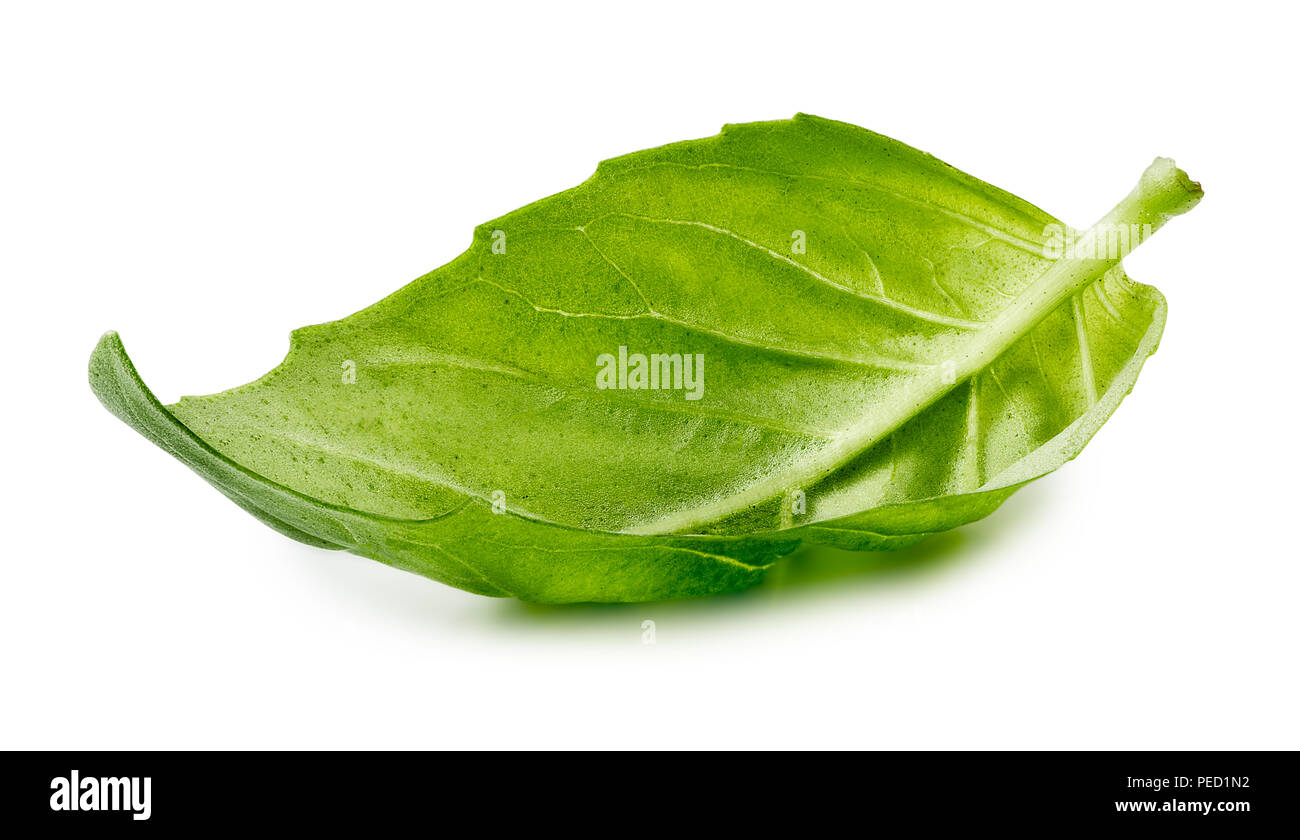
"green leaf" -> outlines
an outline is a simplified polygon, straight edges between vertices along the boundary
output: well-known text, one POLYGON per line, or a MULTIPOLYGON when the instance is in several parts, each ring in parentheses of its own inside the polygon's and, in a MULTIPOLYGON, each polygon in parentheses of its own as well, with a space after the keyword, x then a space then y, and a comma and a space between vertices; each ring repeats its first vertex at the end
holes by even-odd
POLYGON ((588 182, 478 227, 469 251, 371 307, 343 320, 297 330, 285 362, 260 380, 230 391, 162 406, 146 388, 113 332, 104 336, 91 359, 91 387, 110 410, 273 528, 311 545, 346 549, 477 593, 544 602, 651 600, 742 589, 804 540, 858 549, 892 549, 987 515, 1019 487, 1072 459, 1116 408, 1158 342, 1166 313, 1162 295, 1127 278, 1107 240, 1116 230, 1148 233, 1197 202, 1201 190, 1167 160, 1157 159, 1132 194, 1086 233, 1069 232, 1047 213, 902 144, 847 124, 801 115, 790 121, 727 126, 719 136, 652 149, 603 163, 588 182), (639 355, 655 356, 656 388, 638 388, 639 355), (1070 254, 1050 259, 1052 239, 1077 236, 1070 254))

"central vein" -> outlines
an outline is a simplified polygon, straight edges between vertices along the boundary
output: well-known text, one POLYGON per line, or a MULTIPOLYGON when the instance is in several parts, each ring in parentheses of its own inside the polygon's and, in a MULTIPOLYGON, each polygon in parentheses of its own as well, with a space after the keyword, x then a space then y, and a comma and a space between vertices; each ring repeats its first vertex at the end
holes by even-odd
POLYGON ((1075 253, 1105 255, 1093 258, 1059 260, 1021 293, 992 321, 972 332, 951 363, 947 376, 940 365, 905 378, 898 395, 864 416, 830 444, 802 462, 758 480, 739 492, 626 530, 633 534, 689 533, 760 504, 794 487, 810 487, 820 482, 925 409, 961 383, 982 370, 1062 304, 1120 262, 1120 254, 1107 254, 1106 233, 1119 225, 1150 224, 1152 232, 1171 218, 1192 208, 1200 198, 1200 188, 1168 159, 1159 158, 1144 172, 1136 188, 1076 241, 1075 253))

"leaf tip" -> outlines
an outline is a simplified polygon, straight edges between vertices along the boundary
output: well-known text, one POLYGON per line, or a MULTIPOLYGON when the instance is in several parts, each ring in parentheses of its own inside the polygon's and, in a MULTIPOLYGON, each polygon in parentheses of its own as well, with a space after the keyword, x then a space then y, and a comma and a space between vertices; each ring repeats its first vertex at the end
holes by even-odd
POLYGON ((105 372, 106 364, 122 355, 124 351, 120 336, 115 330, 109 330, 102 334, 92 352, 89 363, 89 371, 93 388, 96 378, 105 372))
POLYGON ((115 414, 119 414, 119 374, 124 362, 129 365, 120 336, 115 330, 108 330, 100 337, 90 357, 88 368, 89 383, 92 390, 103 405, 115 414))

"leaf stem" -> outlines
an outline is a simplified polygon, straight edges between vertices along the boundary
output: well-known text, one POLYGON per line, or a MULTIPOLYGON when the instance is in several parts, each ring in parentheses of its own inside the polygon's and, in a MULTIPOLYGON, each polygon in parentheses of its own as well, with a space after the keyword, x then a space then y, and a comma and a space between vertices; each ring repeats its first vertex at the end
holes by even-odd
POLYGON ((1059 306, 1099 278, 1170 219, 1193 208, 1204 195, 1200 185, 1193 181, 1168 158, 1157 158, 1144 172, 1133 190, 1108 213, 1072 243, 1071 254, 1055 261, 1053 265, 1028 287, 986 328, 992 341, 974 340, 971 345, 985 345, 956 364, 959 381, 981 370, 1059 306), (1125 248, 1116 247, 1122 233, 1125 248))
POLYGON ((1124 256, 1165 223, 1195 206, 1203 195, 1200 185, 1194 182, 1168 158, 1157 158, 1143 173, 1136 187, 1107 214, 1075 240, 1068 256, 1057 260, 987 325, 972 333, 963 351, 946 372, 939 365, 904 379, 900 398, 867 413, 863 418, 810 460, 761 479, 741 491, 628 530, 632 534, 690 533, 771 499, 791 487, 810 488, 892 432, 968 378, 982 370, 1062 304, 1117 265, 1124 256), (1143 234, 1125 239, 1127 248, 1115 249, 1116 233, 1136 231, 1143 234))

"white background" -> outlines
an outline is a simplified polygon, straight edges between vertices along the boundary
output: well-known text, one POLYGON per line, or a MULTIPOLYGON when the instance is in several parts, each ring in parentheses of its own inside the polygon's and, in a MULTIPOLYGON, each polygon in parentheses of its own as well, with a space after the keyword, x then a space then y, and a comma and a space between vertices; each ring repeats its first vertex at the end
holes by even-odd
POLYGON ((630 747, 1300 748, 1297 603, 1296 258, 1295 13, 1283 4, 829 4, 559 4, 7 3, 0 15, 0 276, 3 283, 3 573, 0 590, 0 748, 630 747), (283 358, 290 328, 346 316, 461 252, 475 224, 585 180, 601 158, 716 132, 723 123, 788 117, 803 110, 888 133, 1084 226, 1122 197, 1154 155, 1170 155, 1206 186, 1206 200, 1126 261, 1134 278, 1159 286, 1171 301, 1166 337, 1129 398, 1078 460, 1017 495, 992 517, 898 555, 798 554, 749 594, 675 604, 542 608, 467 594, 354 556, 311 549, 273 533, 100 408, 86 384, 85 361, 102 331, 115 328, 163 401, 249 382, 283 358), (657 645, 641 644, 645 619, 657 622, 657 645))

